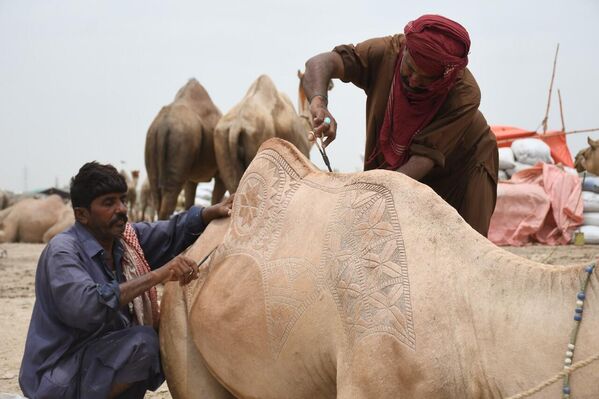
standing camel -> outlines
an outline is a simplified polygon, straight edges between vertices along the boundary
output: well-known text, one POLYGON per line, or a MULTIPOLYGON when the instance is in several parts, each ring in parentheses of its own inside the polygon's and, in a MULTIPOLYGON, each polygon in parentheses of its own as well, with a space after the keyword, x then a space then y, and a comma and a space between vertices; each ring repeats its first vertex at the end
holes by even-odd
POLYGON ((167 219, 175 210, 178 194, 185 188, 185 208, 187 209, 194 204, 197 184, 215 179, 215 185, 212 196, 212 203, 218 202, 224 194, 224 188, 219 176, 214 151, 213 136, 215 126, 221 116, 219 109, 215 106, 205 88, 196 79, 190 79, 178 92, 173 102, 162 109, 152 123, 147 133, 145 149, 145 162, 152 193, 153 201, 158 212, 158 219, 167 219))
POLYGON ((140 220, 153 222, 156 217, 156 212, 155 207, 152 200, 150 184, 148 179, 145 179, 142 184, 140 191, 139 205, 140 211, 140 220))
MULTIPOLYGON (((306 105, 305 95, 300 95, 299 107, 301 111, 299 116, 289 98, 283 93, 279 92, 270 78, 262 74, 251 86, 242 100, 222 118, 216 126, 215 135, 215 151, 219 168, 219 172, 226 188, 231 193, 235 191, 245 170, 256 154, 261 144, 270 138, 277 137, 288 141, 297 147, 304 156, 308 157, 311 146, 307 136, 308 132, 312 128, 310 115, 306 105)), ((300 83, 300 93, 304 92, 300 83)))
POLYGON ((139 178, 139 170, 131 170, 131 178, 125 170, 121 170, 120 173, 124 178, 126 182, 127 186, 127 198, 128 216, 131 221, 137 221, 139 217, 138 213, 137 200, 137 186, 139 178))

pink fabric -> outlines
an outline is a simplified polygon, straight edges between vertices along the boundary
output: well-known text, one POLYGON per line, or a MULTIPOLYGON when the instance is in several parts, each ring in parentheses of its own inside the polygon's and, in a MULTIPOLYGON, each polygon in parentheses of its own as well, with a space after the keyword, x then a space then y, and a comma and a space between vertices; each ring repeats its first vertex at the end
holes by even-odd
POLYGON ((583 203, 581 197, 581 186, 579 176, 570 175, 554 165, 539 163, 533 167, 521 171, 512 176, 511 181, 499 183, 497 204, 491 220, 488 238, 497 245, 509 245, 520 246, 534 241, 550 245, 569 244, 573 232, 583 221, 583 203))

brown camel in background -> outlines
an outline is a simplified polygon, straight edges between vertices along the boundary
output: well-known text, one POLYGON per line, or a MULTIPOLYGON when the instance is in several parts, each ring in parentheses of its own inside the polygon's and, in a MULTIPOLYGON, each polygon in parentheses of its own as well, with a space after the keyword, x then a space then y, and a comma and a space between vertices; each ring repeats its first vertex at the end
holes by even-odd
POLYGON ((587 171, 595 175, 599 175, 599 140, 593 140, 589 137, 587 137, 588 147, 579 151, 575 158, 575 169, 579 172, 587 171))
POLYGON ((167 219, 175 210, 178 194, 185 189, 185 209, 194 204, 196 190, 198 182, 208 182, 215 178, 215 186, 212 197, 212 204, 221 199, 225 191, 219 176, 215 157, 213 140, 214 128, 221 116, 221 112, 214 104, 205 88, 196 79, 190 79, 178 92, 173 102, 162 108, 152 123, 147 133, 145 149, 145 162, 153 198, 158 214, 158 219, 167 219))

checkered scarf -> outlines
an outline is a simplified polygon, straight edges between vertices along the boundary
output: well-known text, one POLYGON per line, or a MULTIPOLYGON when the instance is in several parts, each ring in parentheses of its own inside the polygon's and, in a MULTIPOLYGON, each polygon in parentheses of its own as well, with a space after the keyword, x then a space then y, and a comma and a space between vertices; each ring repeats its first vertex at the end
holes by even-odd
MULTIPOLYGON (((150 272, 151 270, 141 247, 135 231, 131 224, 127 223, 121 241, 124 247, 123 266, 123 272, 126 280, 131 280, 142 275, 150 272)), ((130 311, 135 317, 137 324, 142 325, 150 325, 158 328, 160 314, 156 287, 154 286, 137 297, 129 304, 130 311)))

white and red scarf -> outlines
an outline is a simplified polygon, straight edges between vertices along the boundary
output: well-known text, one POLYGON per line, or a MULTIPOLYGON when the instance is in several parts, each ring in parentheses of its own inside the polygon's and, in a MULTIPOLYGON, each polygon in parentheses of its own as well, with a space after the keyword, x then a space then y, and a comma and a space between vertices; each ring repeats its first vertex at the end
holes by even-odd
MULTIPOLYGON (((124 275, 126 280, 131 280, 150 272, 151 270, 141 247, 135 231, 131 224, 127 222, 121 242, 124 248, 124 253, 122 262, 124 275)), ((129 305, 132 314, 135 318, 135 322, 139 325, 149 325, 158 328, 160 314, 156 287, 154 286, 137 297, 135 297, 129 305)))

